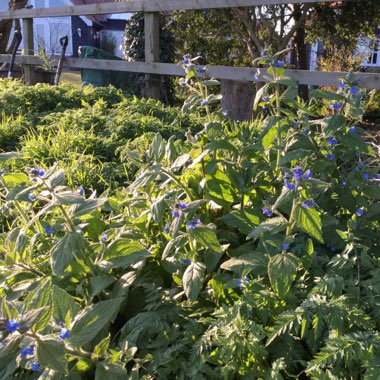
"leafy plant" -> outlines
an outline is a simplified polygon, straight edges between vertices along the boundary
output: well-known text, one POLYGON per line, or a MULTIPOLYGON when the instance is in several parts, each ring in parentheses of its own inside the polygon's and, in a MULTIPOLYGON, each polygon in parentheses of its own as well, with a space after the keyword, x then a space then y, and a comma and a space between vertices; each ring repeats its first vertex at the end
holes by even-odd
MULTIPOLYGON (((322 118, 315 118, 312 107, 298 99, 295 80, 283 76, 283 63, 276 57, 261 57, 262 62, 269 64, 267 83, 257 95, 255 105, 257 116, 253 123, 229 121, 220 110, 205 107, 210 83, 201 79, 194 60, 185 62, 188 76, 183 81, 197 98, 189 108, 207 114, 202 129, 184 133, 186 140, 177 140, 175 121, 199 122, 199 114, 180 116, 171 108, 166 114, 158 104, 135 100, 118 105, 111 111, 101 102, 80 111, 80 119, 73 118, 73 126, 93 112, 100 125, 106 118, 111 135, 125 134, 127 145, 122 151, 123 162, 138 169, 124 186, 98 194, 78 184, 68 187, 62 161, 42 167, 33 164, 16 173, 9 170, 23 160, 21 153, 4 152, 0 156, 4 168, 0 176, 2 229, 0 236, 1 326, 0 371, 2 378, 56 378, 65 376, 71 379, 109 378, 154 379, 280 379, 303 378, 321 379, 376 378, 379 364, 379 311, 380 192, 375 152, 360 136, 361 104, 358 84, 354 75, 343 78, 341 93, 315 90, 313 99, 329 99, 330 113, 322 118), (150 114, 145 125, 148 134, 131 139, 122 117, 109 126, 109 115, 117 116, 125 107, 150 114), (153 116, 162 113, 173 129, 170 133, 162 122, 150 130, 153 116)), ((91 146, 98 124, 77 130, 78 152, 86 146, 84 130, 91 146)), ((74 115, 60 114, 66 126, 74 115)), ((39 128, 49 129, 47 116, 39 128)), ((72 136, 75 129, 70 126, 66 134, 72 136)), ((92 153, 99 151, 94 143, 92 153)))

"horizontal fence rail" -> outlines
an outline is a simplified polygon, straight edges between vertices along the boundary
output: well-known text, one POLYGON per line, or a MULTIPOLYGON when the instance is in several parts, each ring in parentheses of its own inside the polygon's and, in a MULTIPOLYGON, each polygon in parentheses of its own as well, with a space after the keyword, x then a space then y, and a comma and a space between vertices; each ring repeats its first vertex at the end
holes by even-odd
MULTIPOLYGON (((180 65, 165 63, 153 62, 149 63, 143 62, 133 62, 113 60, 103 60, 72 58, 65 58, 64 66, 72 68, 89 69, 98 69, 115 71, 165 75, 178 76, 185 76, 185 71, 180 65)), ((207 78, 214 78, 251 82, 260 81, 268 81, 267 70, 263 68, 238 67, 220 66, 207 66, 207 71, 203 74, 207 78), (260 74, 258 81, 254 76, 259 72, 260 74)), ((339 86, 341 78, 348 74, 345 72, 328 72, 297 70, 285 69, 285 75, 290 76, 296 80, 299 84, 322 86, 339 86)), ((380 74, 374 73, 362 73, 358 72, 357 76, 364 87, 380 90, 380 74)), ((42 60, 35 56, 16 56, 16 63, 20 64, 37 65, 42 65, 42 60)), ((10 62, 10 55, 0 55, 0 62, 10 62)), ((51 63, 57 66, 57 59, 51 63)))
MULTIPOLYGON (((298 3, 318 3, 322 0, 207 0, 209 1, 201 0, 129 0, 124 2, 81 5, 52 8, 23 9, 11 11, 0 11, 0 19, 28 18, 54 17, 111 14, 135 12, 158 12, 180 10, 209 9, 212 8, 228 8, 252 6, 267 5, 295 4, 298 3)), ((331 3, 336 2, 336 0, 324 0, 323 3, 331 3)), ((342 1, 356 1, 354 0, 339 0, 342 1)))

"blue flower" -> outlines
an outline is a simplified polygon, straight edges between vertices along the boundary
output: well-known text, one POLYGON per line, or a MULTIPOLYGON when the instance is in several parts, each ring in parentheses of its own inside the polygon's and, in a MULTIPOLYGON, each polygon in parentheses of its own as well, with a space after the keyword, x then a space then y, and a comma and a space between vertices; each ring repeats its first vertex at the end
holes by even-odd
POLYGON ((61 328, 61 330, 58 336, 63 340, 69 338, 70 336, 70 330, 69 330, 65 328, 61 328))
POLYGON ((199 223, 200 225, 200 220, 197 218, 192 221, 188 222, 187 227, 190 229, 194 229, 199 223))
POLYGON ((273 213, 270 209, 263 207, 262 209, 262 213, 267 216, 270 217, 274 214, 273 213))
POLYGON ((309 169, 307 170, 306 171, 304 175, 303 174, 303 179, 306 180, 310 180, 308 179, 312 178, 312 173, 310 169, 309 169))
POLYGON ((179 81, 180 88, 181 87, 186 87, 186 82, 182 77, 179 81))
POLYGON ((197 72, 201 74, 202 73, 206 72, 206 67, 198 67, 197 70, 197 72))
POLYGON ((236 281, 236 285, 240 287, 242 286, 244 282, 246 282, 250 281, 250 278, 246 276, 242 277, 244 278, 239 279, 236 281))
POLYGON ((269 102, 270 98, 267 96, 263 96, 262 99, 264 102, 269 102))
POLYGON ((33 194, 29 193, 28 195, 28 199, 30 202, 34 202, 35 200, 35 196, 34 198, 33 194))
POLYGON ((180 215, 179 211, 175 210, 173 210, 171 211, 174 218, 178 218, 180 215))
POLYGON ((295 188, 295 184, 291 182, 288 182, 285 178, 284 181, 284 186, 289 190, 294 190, 295 188))
POLYGON ((108 239, 108 238, 107 234, 103 233, 101 236, 101 243, 105 244, 108 239))
POLYGON ((357 129, 355 126, 351 126, 353 127, 350 127, 348 133, 351 134, 355 133, 357 129))
POLYGON ((30 356, 34 355, 34 348, 32 346, 28 346, 24 348, 20 351, 21 356, 25 357, 29 355, 30 356))
POLYGON ((8 332, 12 333, 16 331, 17 331, 20 326, 20 324, 17 320, 13 319, 6 321, 6 332, 8 332))
POLYGON ((54 232, 54 228, 50 226, 44 226, 44 230, 47 235, 49 235, 53 233, 54 232))
POLYGON ((200 104, 201 106, 205 106, 209 104, 209 102, 206 98, 205 100, 202 100, 200 104))
POLYGON ((187 205, 185 202, 179 202, 179 208, 183 210, 184 209, 186 209, 187 205))
POLYGON ((303 174, 302 168, 300 166, 296 166, 293 170, 293 178, 297 180, 302 178, 303 174))
POLYGON ((275 64, 275 67, 280 68, 284 67, 284 62, 282 60, 278 60, 275 64))
POLYGON ((353 96, 354 95, 358 93, 359 91, 359 90, 356 86, 352 86, 354 87, 351 87, 350 92, 353 96))
POLYGON ((331 103, 330 106, 330 108, 335 109, 340 109, 342 107, 342 103, 340 102, 334 102, 336 103, 331 103))
POLYGON ((338 88, 341 92, 343 90, 345 86, 345 82, 344 81, 340 81, 340 84, 338 88))
POLYGON ((81 196, 85 195, 84 194, 84 190, 81 186, 77 191, 77 193, 81 196))
POLYGON ((285 244, 282 244, 282 250, 288 250, 290 247, 291 246, 287 243, 283 243, 285 244))
POLYGON ((293 127, 298 127, 298 125, 297 121, 294 121, 290 123, 293 127))
POLYGON ((168 234, 170 230, 170 226, 169 223, 166 223, 164 227, 163 232, 166 234, 168 234))
POLYGON ((45 175, 46 173, 46 171, 44 169, 40 168, 32 168, 30 171, 31 174, 35 175, 40 176, 40 177, 45 175))
POLYGON ((346 182, 344 181, 343 180, 340 184, 340 187, 343 188, 346 186, 346 182))
POLYGON ((364 173, 363 178, 365 181, 369 181, 370 179, 370 177, 368 173, 364 173))
POLYGON ((185 65, 188 65, 190 62, 191 55, 190 54, 185 54, 183 57, 183 61, 181 62, 185 65))
POLYGON ((181 264, 188 265, 192 262, 191 261, 190 259, 185 259, 181 258, 180 261, 181 264))
POLYGON ((314 201, 316 200, 309 200, 311 201, 306 201, 302 202, 302 206, 305 208, 310 208, 314 206, 316 202, 314 201))
POLYGON ((358 208, 356 211, 356 213, 358 216, 362 216, 365 212, 363 208, 358 208))
POLYGON ((308 120, 309 118, 309 116, 307 115, 303 115, 300 117, 304 120, 308 120))
POLYGON ((29 365, 31 365, 31 369, 33 372, 37 372, 41 370, 41 369, 40 365, 36 362, 33 362, 29 365))
POLYGON ((335 138, 335 137, 331 135, 331 137, 330 135, 327 139, 327 143, 333 146, 337 145, 338 143, 338 142, 335 138))

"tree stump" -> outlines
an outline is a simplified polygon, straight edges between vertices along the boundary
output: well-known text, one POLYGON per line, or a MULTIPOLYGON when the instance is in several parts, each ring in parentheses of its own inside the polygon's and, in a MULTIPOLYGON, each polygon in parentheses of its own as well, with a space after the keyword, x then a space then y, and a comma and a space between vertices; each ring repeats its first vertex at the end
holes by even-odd
POLYGON ((254 87, 252 83, 246 82, 237 81, 229 80, 222 80, 221 88, 221 92, 223 96, 221 103, 222 108, 227 112, 229 118, 236 121, 251 120, 253 115, 253 106, 256 92, 254 87))

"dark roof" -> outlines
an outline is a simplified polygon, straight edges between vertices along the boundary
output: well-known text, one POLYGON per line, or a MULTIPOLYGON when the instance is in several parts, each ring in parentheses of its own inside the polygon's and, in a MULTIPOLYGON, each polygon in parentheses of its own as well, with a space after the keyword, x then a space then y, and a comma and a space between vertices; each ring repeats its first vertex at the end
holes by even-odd
MULTIPOLYGON (((108 3, 117 2, 117 0, 71 0, 71 2, 75 5, 95 4, 102 3, 108 3)), ((100 24, 105 23, 107 20, 107 15, 87 15, 89 16, 85 16, 95 23, 100 24)))

